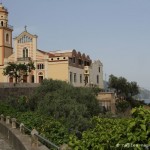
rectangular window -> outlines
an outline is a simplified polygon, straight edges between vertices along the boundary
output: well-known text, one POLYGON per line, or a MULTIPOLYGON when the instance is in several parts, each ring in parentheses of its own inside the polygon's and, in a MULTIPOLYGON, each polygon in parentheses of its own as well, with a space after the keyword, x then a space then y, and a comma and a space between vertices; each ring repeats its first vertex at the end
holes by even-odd
POLYGON ((32 75, 31 80, 32 83, 34 83, 34 75, 32 75))
POLYGON ((9 80, 10 83, 13 83, 13 77, 10 77, 9 80))
POLYGON ((70 83, 72 83, 72 72, 70 72, 70 83))
POLYGON ((76 84, 77 81, 77 77, 75 72, 74 74, 74 81, 76 84))
POLYGON ((90 64, 91 63, 87 62, 87 66, 90 66, 90 64))
POLYGON ((37 69, 44 69, 44 64, 38 64, 37 67, 37 69))
POLYGON ((73 63, 76 63, 76 59, 77 58, 73 57, 73 63))
POLYGON ((72 58, 69 58, 69 64, 72 64, 72 58))
POLYGON ((80 83, 82 83, 82 74, 80 74, 80 83))
POLYGON ((39 76, 39 82, 40 84, 43 80, 43 76, 39 76))
POLYGON ((27 75, 23 75, 23 83, 27 83, 27 75))
POLYGON ((87 85, 89 81, 89 80, 88 76, 85 76, 84 83, 85 81, 85 85, 87 85))
POLYGON ((100 71, 100 66, 99 68, 99 73, 100 71))
POLYGON ((99 82, 99 75, 97 75, 97 85, 99 82))
POLYGON ((81 65, 82 65, 82 60, 80 59, 78 59, 78 64, 81 65))

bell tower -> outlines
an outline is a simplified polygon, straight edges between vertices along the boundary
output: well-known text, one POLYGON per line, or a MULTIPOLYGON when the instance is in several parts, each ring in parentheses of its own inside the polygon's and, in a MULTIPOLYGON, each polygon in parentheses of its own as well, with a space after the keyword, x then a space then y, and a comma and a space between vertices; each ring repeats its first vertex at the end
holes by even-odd
POLYGON ((13 52, 12 43, 12 35, 13 27, 9 25, 8 24, 8 12, 6 8, 1 4, 3 3, 0 3, 0 66, 4 65, 4 59, 9 57, 13 52))

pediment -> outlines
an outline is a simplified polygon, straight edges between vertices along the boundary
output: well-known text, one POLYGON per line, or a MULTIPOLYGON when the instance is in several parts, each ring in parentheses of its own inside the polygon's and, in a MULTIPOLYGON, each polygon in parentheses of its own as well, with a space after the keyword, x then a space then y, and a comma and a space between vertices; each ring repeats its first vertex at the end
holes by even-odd
POLYGON ((14 39, 20 41, 18 40, 22 41, 21 40, 28 42, 31 42, 33 38, 37 38, 37 35, 33 35, 26 31, 23 31, 21 34, 14 38, 14 39))

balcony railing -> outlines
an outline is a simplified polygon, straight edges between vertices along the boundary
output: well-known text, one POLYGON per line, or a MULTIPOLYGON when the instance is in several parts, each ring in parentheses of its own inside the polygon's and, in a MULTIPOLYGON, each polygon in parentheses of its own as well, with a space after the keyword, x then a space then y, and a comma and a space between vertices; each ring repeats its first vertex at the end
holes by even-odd
POLYGON ((13 30, 13 26, 9 25, 4 25, 2 26, 0 23, 0 27, 2 27, 8 28, 12 30, 13 30))
POLYGON ((9 25, 6 26, 10 29, 13 30, 13 26, 9 25))
POLYGON ((84 75, 89 75, 89 66, 84 66, 84 75))
POLYGON ((31 59, 31 57, 21 57, 16 59, 18 60, 16 61, 30 61, 31 59))

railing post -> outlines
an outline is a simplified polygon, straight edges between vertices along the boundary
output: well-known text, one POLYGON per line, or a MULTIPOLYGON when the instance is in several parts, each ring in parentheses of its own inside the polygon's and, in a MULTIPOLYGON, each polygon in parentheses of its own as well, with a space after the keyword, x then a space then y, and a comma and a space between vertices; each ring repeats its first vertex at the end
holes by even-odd
POLYGON ((25 134, 24 128, 24 124, 22 122, 20 125, 20 132, 23 134, 25 134))
POLYGON ((10 116, 6 116, 6 124, 10 124, 10 116))
POLYGON ((5 115, 1 114, 1 121, 4 122, 4 116, 5 115))
POLYGON ((34 128, 31 132, 31 147, 34 148, 38 148, 38 137, 37 138, 36 133, 38 135, 38 133, 34 128))
POLYGON ((10 119, 12 120, 12 128, 16 128, 16 118, 15 118, 10 119))

